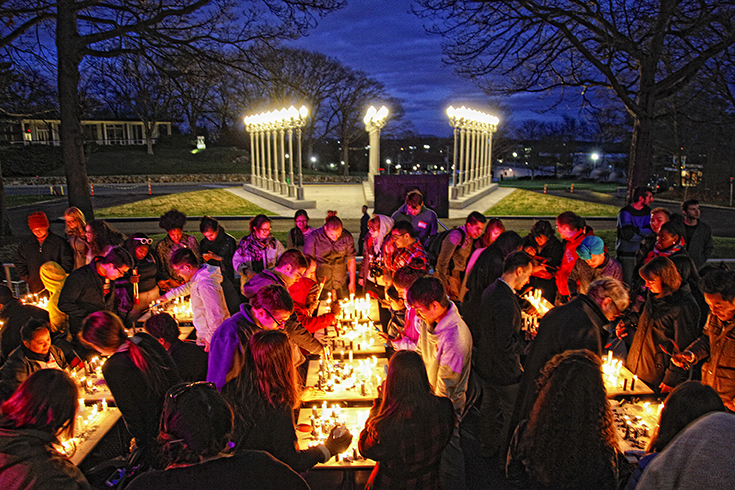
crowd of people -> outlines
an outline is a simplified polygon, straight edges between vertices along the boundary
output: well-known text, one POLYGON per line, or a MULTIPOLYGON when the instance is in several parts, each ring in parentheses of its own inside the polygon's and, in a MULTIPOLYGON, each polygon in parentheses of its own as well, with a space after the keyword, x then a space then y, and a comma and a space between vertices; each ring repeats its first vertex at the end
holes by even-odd
POLYGON ((462 226, 439 232, 437 217, 415 189, 392 216, 363 213, 359 244, 333 211, 315 228, 305 210, 297 211, 285 246, 272 234, 270 217, 254 216, 248 233, 238 243, 215 218, 200 219, 201 240, 184 232, 187 216, 174 209, 161 216, 159 224, 167 235, 157 243, 141 232, 126 237, 101 219, 88 222, 76 207, 65 211, 66 238, 51 233, 46 215, 39 211, 27 217, 32 236, 17 247, 16 269, 31 293, 49 298, 45 309, 21 303, 6 286, 0 286, 0 487, 9 489, 90 488, 85 476, 52 446, 74 431, 78 390, 65 370, 99 354, 107 358, 102 372, 131 436, 131 450, 142 463, 128 488, 309 488, 300 474, 346 450, 356 437, 361 454, 377 462, 365 488, 464 488, 467 479, 460 426, 470 410, 477 410, 482 457, 520 488, 547 489, 690 488, 680 482, 706 478, 706 488, 730 488, 732 456, 684 462, 687 453, 735 437, 735 271, 708 264, 714 249, 710 228, 700 218, 699 202, 684 201, 681 214, 650 207, 654 194, 640 187, 618 217, 615 257, 584 219, 571 211, 535 223, 525 236, 507 229, 501 220, 470 212, 462 226), (390 359, 386 376, 360 435, 335 425, 323 445, 298 449, 294 413, 299 406, 307 358, 322 354, 321 330, 334 323, 340 300, 353 293, 365 293, 378 302, 380 330, 390 359), (646 456, 636 463, 622 451, 603 382, 601 357, 609 350, 666 402, 646 456), (149 307, 190 296, 196 341, 180 341, 178 322, 166 313, 153 314, 141 325, 139 320, 149 307), (551 310, 543 312, 523 295, 532 289, 551 310), (539 316, 537 329, 524 327, 525 320, 539 316))

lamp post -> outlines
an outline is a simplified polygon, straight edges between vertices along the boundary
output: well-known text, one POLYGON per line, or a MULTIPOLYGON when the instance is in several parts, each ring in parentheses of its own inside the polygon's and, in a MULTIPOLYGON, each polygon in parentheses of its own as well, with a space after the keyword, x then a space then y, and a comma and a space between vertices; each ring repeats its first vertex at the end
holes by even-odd
POLYGON ((487 178, 491 171, 491 149, 492 133, 496 131, 499 121, 497 117, 464 107, 457 109, 451 106, 447 110, 450 126, 454 127, 454 153, 453 157, 451 198, 456 199, 469 192, 475 191, 489 183, 487 178), (487 144, 487 152, 483 151, 483 146, 487 144), (459 157, 459 168, 457 167, 458 155, 459 157))
POLYGON ((374 185, 374 177, 379 173, 380 147, 380 131, 385 125, 389 111, 384 105, 377 111, 374 106, 370 106, 364 118, 366 130, 369 134, 369 142, 370 146, 369 159, 369 167, 368 178, 371 185, 374 185))
POLYGON ((296 195, 298 200, 303 200, 302 171, 301 129, 305 124, 308 113, 308 109, 304 105, 298 110, 293 106, 279 110, 252 115, 244 118, 245 128, 251 135, 251 158, 254 162, 254 169, 251 167, 252 182, 256 185, 271 191, 286 194, 290 197, 296 195), (294 186, 293 151, 293 132, 294 128, 297 134, 298 170, 298 188, 294 186), (288 139, 288 149, 289 161, 288 180, 285 161, 286 157, 286 135, 288 139), (271 153, 271 142, 274 148, 271 153))

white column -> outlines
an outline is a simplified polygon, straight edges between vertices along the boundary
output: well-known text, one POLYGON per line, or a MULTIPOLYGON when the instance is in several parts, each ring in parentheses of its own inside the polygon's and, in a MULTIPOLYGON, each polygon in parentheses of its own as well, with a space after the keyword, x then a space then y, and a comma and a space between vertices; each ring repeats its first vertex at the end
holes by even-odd
POLYGON ((370 185, 374 185, 374 178, 379 172, 380 148, 380 128, 376 127, 372 127, 369 132, 369 143, 370 147, 369 158, 369 172, 368 176, 370 185))
POLYGON ((457 170, 458 148, 457 146, 458 142, 458 130, 456 125, 453 130, 454 141, 453 152, 452 174, 451 191, 450 198, 455 199, 458 197, 457 192, 458 192, 457 183, 457 170))
POLYGON ((280 149, 279 153, 280 157, 281 177, 280 182, 280 193, 286 195, 287 195, 288 191, 286 178, 285 161, 285 148, 284 133, 283 126, 279 125, 278 134, 280 141, 280 149))
POLYGON ((457 197, 461 197, 464 195, 465 187, 465 174, 464 176, 465 168, 465 135, 466 131, 463 127, 460 131, 460 153, 459 160, 460 164, 459 171, 458 188, 459 188, 457 197))
POLYGON ((269 126, 266 135, 266 144, 267 148, 266 155, 266 164, 267 168, 268 180, 266 187, 267 190, 273 190, 274 186, 273 171, 272 167, 271 138, 271 131, 269 126))
POLYGON ((292 127, 288 127, 289 157, 289 175, 288 196, 291 197, 295 197, 294 171, 294 167, 293 163, 294 159, 293 146, 293 131, 292 127))
POLYGON ((254 141, 255 141, 254 135, 252 131, 249 131, 250 136, 251 150, 251 185, 256 185, 257 174, 257 170, 256 150, 254 141))

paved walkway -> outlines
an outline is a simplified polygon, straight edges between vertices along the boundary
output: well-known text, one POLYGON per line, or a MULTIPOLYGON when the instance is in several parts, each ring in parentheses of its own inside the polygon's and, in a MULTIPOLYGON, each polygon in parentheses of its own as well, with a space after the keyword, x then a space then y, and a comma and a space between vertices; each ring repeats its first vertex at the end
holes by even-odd
MULTIPOLYGON (((317 210, 308 210, 311 217, 326 216, 326 210, 337 210, 340 217, 346 219, 358 219, 362 216, 361 209, 365 202, 364 195, 361 184, 327 184, 323 185, 304 185, 304 196, 306 200, 314 200, 317 204, 317 210)), ((513 188, 500 187, 487 196, 477 201, 472 205, 460 210, 450 209, 449 219, 463 219, 472 211, 484 212, 512 192, 513 188)), ((240 187, 234 187, 226 189, 232 193, 280 216, 293 217, 294 210, 249 192, 240 187)))

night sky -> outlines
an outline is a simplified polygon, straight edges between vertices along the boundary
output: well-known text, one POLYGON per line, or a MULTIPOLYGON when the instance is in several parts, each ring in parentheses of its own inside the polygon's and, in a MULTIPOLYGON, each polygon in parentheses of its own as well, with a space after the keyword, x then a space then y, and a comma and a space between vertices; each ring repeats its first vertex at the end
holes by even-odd
MULTIPOLYGON (((473 83, 454 74, 453 69, 441 62, 441 36, 426 34, 423 25, 430 20, 420 18, 411 13, 411 0, 348 0, 347 7, 320 20, 318 27, 310 31, 308 36, 288 44, 295 47, 321 52, 338 60, 349 67, 365 72, 385 85, 391 95, 403 101, 407 120, 412 122, 417 134, 449 136, 451 131, 445 111, 449 105, 460 106, 464 104, 477 110, 490 111, 488 98, 473 83)), ((512 112, 510 117, 516 122, 526 119, 554 119, 559 116, 559 111, 542 115, 535 111, 548 107, 552 102, 540 100, 538 95, 523 95, 503 100, 512 112)))

